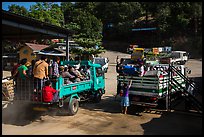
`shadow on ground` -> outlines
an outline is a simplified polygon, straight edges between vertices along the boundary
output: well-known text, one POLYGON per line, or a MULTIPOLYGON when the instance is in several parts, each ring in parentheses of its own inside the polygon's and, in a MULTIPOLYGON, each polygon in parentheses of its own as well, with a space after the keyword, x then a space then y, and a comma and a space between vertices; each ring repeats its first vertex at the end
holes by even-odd
MULTIPOLYGON (((41 116, 46 115, 55 115, 55 113, 51 113, 54 111, 49 109, 42 111, 37 111, 32 108, 36 107, 38 107, 37 106, 28 102, 22 101, 15 101, 8 104, 7 107, 3 108, 4 104, 2 107, 2 124, 9 124, 19 126, 24 126, 29 124, 34 121, 41 120, 41 116)), ((42 107, 45 108, 47 107, 42 107)))
MULTIPOLYGON (((80 106, 82 108, 87 109, 91 111, 98 111, 112 113, 121 113, 120 97, 115 98, 114 96, 106 96, 104 95, 102 100, 98 103, 88 102, 81 103, 80 106)), ((144 111, 144 108, 140 107, 130 107, 132 108, 128 108, 128 114, 133 115, 137 115, 138 117, 139 113, 140 113, 144 111)))
POLYGON ((202 117, 189 114, 190 113, 172 112, 166 112, 162 114, 160 118, 153 118, 151 121, 141 125, 144 130, 144 135, 201 135, 202 133, 202 117))

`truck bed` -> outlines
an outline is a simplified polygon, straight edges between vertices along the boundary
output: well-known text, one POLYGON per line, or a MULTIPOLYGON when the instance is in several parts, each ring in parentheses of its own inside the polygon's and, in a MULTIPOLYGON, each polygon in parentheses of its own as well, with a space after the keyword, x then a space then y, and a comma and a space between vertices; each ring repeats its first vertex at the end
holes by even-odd
MULTIPOLYGON (((118 74, 117 78, 118 82, 120 81, 122 83, 126 83, 131 80, 132 80, 132 84, 129 90, 129 94, 132 95, 150 96, 150 97, 154 96, 161 97, 165 95, 167 91, 168 80, 169 78, 168 76, 160 77, 146 77, 128 76, 119 76, 118 74)), ((184 84, 180 77, 176 76, 173 77, 180 83, 182 83, 184 84)), ((178 91, 176 90, 172 90, 172 92, 178 91)))
MULTIPOLYGON (((72 94, 77 93, 83 92, 87 90, 87 91, 91 89, 92 84, 92 80, 86 80, 88 81, 83 81, 69 84, 65 85, 65 84, 62 85, 59 90, 60 90, 59 95, 61 99, 63 96, 67 96, 72 94)), ((61 79, 62 81, 64 80, 62 79, 61 79)))

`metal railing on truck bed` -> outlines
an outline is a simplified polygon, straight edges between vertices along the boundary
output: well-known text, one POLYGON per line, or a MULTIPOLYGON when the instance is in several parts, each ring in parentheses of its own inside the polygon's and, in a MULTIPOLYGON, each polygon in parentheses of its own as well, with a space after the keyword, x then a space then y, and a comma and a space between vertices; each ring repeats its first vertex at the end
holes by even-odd
MULTIPOLYGON (((25 80, 21 79, 22 78, 17 78, 15 82, 16 82, 14 90, 15 90, 15 100, 20 100, 36 102, 42 103, 43 101, 42 88, 37 90, 35 90, 37 85, 38 88, 38 81, 37 81, 35 86, 34 82, 34 78, 29 78, 25 80)), ((64 96, 65 96, 91 89, 91 80, 76 82, 68 84, 65 83, 66 78, 58 77, 60 78, 54 79, 50 79, 52 83, 52 88, 53 86, 56 90, 60 90, 59 95, 60 99, 61 98, 64 96)), ((43 86, 46 80, 44 80, 42 84, 43 86)))
MULTIPOLYGON (((120 84, 126 83, 131 80, 132 80, 132 84, 129 90, 129 94, 137 95, 150 96, 164 97, 167 91, 169 79, 168 75, 161 77, 147 77, 127 76, 119 76, 118 74, 117 78, 118 82, 122 83, 120 84)), ((185 86, 184 80, 183 80, 178 76, 174 76, 174 80, 175 79, 183 86, 185 86)), ((181 87, 176 87, 178 88, 173 89, 171 92, 176 92, 181 87), (178 89, 176 90, 174 89, 178 89)))
MULTIPOLYGON (((132 80, 132 84, 129 90, 129 94, 130 102, 131 104, 138 105, 154 107, 158 106, 158 103, 166 101, 166 107, 169 102, 168 103, 167 100, 167 96, 169 99, 169 96, 173 97, 174 99, 178 96, 180 96, 182 88, 186 86, 185 80, 183 80, 180 76, 175 73, 172 75, 173 77, 181 86, 170 85, 174 87, 170 91, 169 87, 170 83, 169 70, 169 65, 164 65, 162 66, 157 66, 157 70, 153 70, 146 72, 144 76, 133 76, 121 74, 120 73, 117 77, 117 82, 121 84, 126 83, 131 80, 132 80), (162 69, 160 68, 165 68, 166 69, 162 69)), ((172 100, 168 100, 169 101, 174 101, 172 100)), ((181 66, 177 66, 178 68, 181 66)))

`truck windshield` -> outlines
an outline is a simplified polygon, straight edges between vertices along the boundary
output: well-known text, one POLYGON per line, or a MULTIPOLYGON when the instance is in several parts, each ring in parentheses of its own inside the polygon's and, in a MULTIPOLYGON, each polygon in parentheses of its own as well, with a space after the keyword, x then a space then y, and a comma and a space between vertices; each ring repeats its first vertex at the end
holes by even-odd
POLYGON ((134 61, 130 59, 124 59, 123 63, 121 63, 125 65, 126 64, 134 64, 134 61))
POLYGON ((105 59, 95 59, 95 64, 101 64, 99 65, 103 66, 107 63, 105 63, 105 59))
POLYGON ((172 58, 180 58, 180 53, 175 52, 171 54, 172 58))
POLYGON ((104 74, 104 72, 103 72, 101 67, 97 67, 99 68, 96 68, 96 75, 97 77, 105 75, 104 74))

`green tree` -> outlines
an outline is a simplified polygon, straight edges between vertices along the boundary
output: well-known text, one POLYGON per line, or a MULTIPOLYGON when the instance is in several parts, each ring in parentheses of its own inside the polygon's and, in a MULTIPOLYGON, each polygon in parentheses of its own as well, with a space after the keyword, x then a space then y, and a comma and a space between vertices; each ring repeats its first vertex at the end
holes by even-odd
POLYGON ((95 10, 96 10, 95 14, 97 17, 98 18, 102 20, 103 26, 103 32, 105 39, 123 39, 127 40, 126 38, 130 36, 129 34, 130 34, 134 21, 137 18, 141 15, 141 4, 138 2, 97 2, 95 10))
POLYGON ((10 6, 8 6, 9 11, 8 9, 8 11, 14 13, 25 16, 29 15, 28 14, 28 10, 23 6, 21 6, 13 4, 10 6))
POLYGON ((85 54, 91 54, 95 55, 105 51, 103 47, 102 46, 102 33, 101 35, 102 29, 102 22, 98 19, 86 8, 83 6, 88 7, 86 6, 90 4, 78 3, 72 5, 69 3, 62 3, 63 8, 65 7, 68 9, 66 10, 64 9, 66 28, 71 29, 76 31, 76 33, 73 37, 74 41, 80 45, 80 46, 84 47, 83 50, 77 49, 75 52, 82 55, 85 54), (69 10, 72 9, 71 11, 69 10))
POLYGON ((64 24, 64 19, 63 12, 61 10, 60 6, 56 5, 58 4, 54 4, 51 2, 37 2, 36 4, 31 6, 30 9, 29 16, 36 19, 41 21, 44 22, 59 26, 63 26, 64 24))

